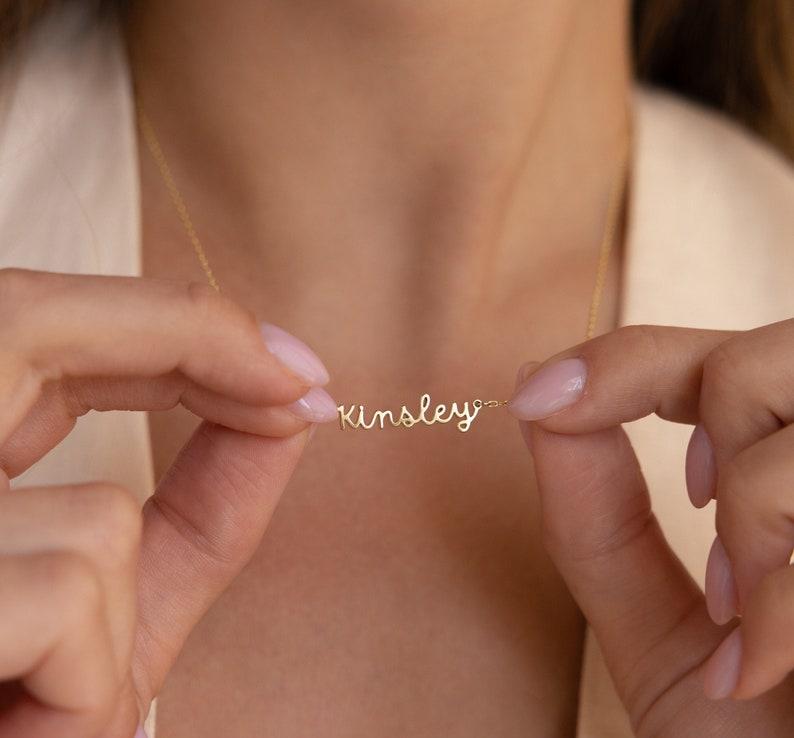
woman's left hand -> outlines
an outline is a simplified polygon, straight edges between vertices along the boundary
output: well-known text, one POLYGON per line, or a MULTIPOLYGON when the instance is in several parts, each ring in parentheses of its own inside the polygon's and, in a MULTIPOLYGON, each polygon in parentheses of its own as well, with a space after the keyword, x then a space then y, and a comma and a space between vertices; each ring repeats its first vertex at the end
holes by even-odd
POLYGON ((533 453, 542 504, 544 537, 549 552, 592 627, 638 737, 791 736, 794 723, 794 678, 786 678, 794 666, 794 568, 790 564, 794 542, 794 319, 746 331, 721 331, 645 325, 627 326, 578 345, 543 362, 526 364, 508 409, 521 420, 522 433, 533 453), (716 538, 706 571, 706 598, 666 542, 652 512, 648 492, 635 454, 621 424, 653 413, 673 422, 696 424, 686 455, 686 480, 691 501, 700 508, 716 497, 716 538))

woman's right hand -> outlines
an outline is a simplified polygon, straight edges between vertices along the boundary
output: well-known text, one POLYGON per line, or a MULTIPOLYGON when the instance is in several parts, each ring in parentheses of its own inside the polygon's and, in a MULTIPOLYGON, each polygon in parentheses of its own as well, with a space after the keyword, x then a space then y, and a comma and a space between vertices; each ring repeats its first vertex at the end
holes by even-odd
POLYGON ((306 346, 274 326, 258 326, 252 315, 204 285, 117 277, 63 275, 19 270, 0 270, 0 738, 131 738, 193 626, 252 555, 305 444, 310 424, 335 418, 336 404, 319 386, 329 381, 323 365, 306 346), (204 419, 142 510, 128 490, 103 482, 11 490, 8 483, 66 437, 79 416, 93 409, 159 410, 181 403, 204 419))

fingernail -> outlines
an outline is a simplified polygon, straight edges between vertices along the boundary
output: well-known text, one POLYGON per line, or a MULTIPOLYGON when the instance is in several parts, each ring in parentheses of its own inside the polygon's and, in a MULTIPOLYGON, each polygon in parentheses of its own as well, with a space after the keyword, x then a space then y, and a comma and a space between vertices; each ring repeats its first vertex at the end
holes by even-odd
POLYGON ((330 395, 324 390, 318 387, 313 387, 299 399, 287 406, 288 410, 301 419, 317 423, 327 422, 336 418, 338 412, 336 403, 330 395))
MULTIPOLYGON (((541 362, 536 361, 528 361, 521 365, 517 373, 515 385, 516 389, 526 380, 531 373, 541 362)), ((519 421, 519 427, 526 446, 530 453, 534 453, 531 436, 531 429, 526 421, 519 421)))
POLYGON ((148 738, 146 733, 143 727, 139 726, 136 731, 134 738, 148 738))
POLYGON ((523 382, 527 379, 535 368, 540 365, 541 362, 537 361, 528 361, 520 366, 516 378, 515 389, 518 389, 523 382))
POLYGON ((521 420, 535 420, 547 417, 575 403, 583 393, 587 372, 585 362, 579 358, 568 358, 534 371, 529 378, 516 392, 507 405, 508 411, 521 420))
POLYGON ((716 479, 714 452, 712 444, 702 424, 697 424, 691 435, 686 452, 685 471, 687 491, 692 505, 699 509, 703 507, 713 498, 716 479))
POLYGON ((714 540, 708 558, 705 579, 705 590, 707 609, 710 617, 717 625, 722 625, 728 622, 737 614, 738 602, 736 587, 731 564, 726 551, 718 535, 714 540))
POLYGON ((719 700, 728 697, 735 689, 739 681, 742 652, 742 647, 740 629, 736 628, 720 645, 712 655, 704 667, 704 695, 713 700, 719 700))
POLYGON ((306 443, 308 444, 312 439, 315 433, 317 428, 317 424, 313 424, 309 427, 308 432, 307 439, 306 443))
POLYGON ((283 365, 311 386, 320 386, 326 384, 330 378, 328 371, 317 355, 303 342, 278 326, 268 323, 263 323, 260 327, 267 348, 283 365))

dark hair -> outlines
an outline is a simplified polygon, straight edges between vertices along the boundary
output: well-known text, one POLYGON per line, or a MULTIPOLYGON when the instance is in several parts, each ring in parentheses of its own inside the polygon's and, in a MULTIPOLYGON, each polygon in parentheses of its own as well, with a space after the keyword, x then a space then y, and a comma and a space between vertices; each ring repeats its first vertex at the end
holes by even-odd
MULTIPOLYGON (((724 112, 769 141, 794 160, 794 0, 632 0, 632 41, 636 74, 639 79, 671 90, 724 112)), ((77 1, 93 3, 99 9, 105 6, 123 4, 127 0, 0 0, 0 48, 8 48, 36 18, 57 2, 77 1)))
POLYGON ((633 0, 633 44, 636 74, 641 79, 672 90, 723 111, 771 142, 794 160, 794 0, 633 0))

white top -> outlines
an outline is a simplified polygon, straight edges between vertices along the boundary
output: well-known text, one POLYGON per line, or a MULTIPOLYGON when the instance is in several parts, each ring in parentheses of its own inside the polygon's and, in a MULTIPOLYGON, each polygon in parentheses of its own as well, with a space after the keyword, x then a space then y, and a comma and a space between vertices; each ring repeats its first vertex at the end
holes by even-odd
MULTIPOLYGON (((780 155, 726 119, 673 96, 638 88, 634 101, 636 135, 632 160, 630 208, 620 299, 620 324, 649 323, 720 329, 746 329, 794 316, 794 172, 780 155)), ((3 70, 0 116, 0 265, 56 271, 140 275, 139 185, 132 99, 124 50, 115 27, 86 21, 75 9, 52 15, 3 70)), ((148 427, 143 413, 105 412, 82 417, 70 437, 15 482, 19 484, 45 484, 101 478, 122 483, 144 498, 153 488, 153 475, 148 427)), ((691 427, 662 421, 654 416, 626 425, 651 490, 654 509, 672 545, 696 579, 702 583, 707 552, 714 535, 712 511, 692 509, 685 494, 684 455, 691 427)), ((593 638, 587 638, 578 738, 619 738, 632 735, 593 638)), ((153 737, 154 715, 147 726, 153 737)))

